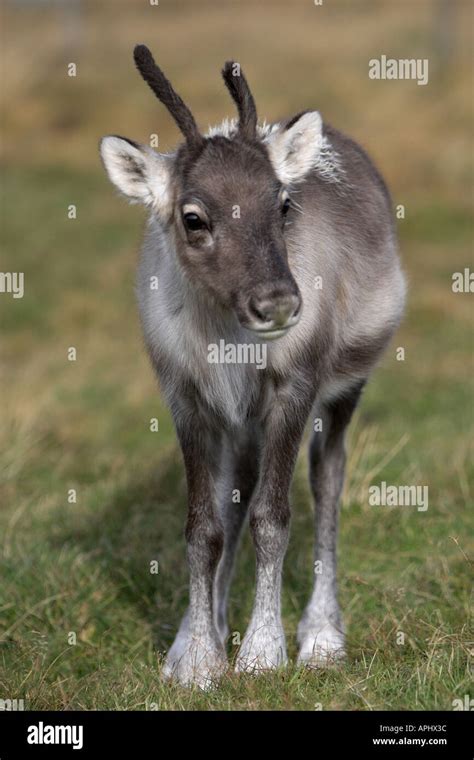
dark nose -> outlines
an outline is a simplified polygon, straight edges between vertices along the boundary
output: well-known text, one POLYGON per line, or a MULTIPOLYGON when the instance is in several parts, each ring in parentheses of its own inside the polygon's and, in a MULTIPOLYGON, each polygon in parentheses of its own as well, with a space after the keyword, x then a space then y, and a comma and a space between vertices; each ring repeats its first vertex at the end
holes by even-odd
POLYGON ((262 333, 274 331, 291 327, 298 322, 301 310, 301 298, 299 293, 293 291, 287 292, 273 289, 266 292, 253 293, 250 297, 248 303, 248 310, 250 321, 249 327, 254 330, 262 333))

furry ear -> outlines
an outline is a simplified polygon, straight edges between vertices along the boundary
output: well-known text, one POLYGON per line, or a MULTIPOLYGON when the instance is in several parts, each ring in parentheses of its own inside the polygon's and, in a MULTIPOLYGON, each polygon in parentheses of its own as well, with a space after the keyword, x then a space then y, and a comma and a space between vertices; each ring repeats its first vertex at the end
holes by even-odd
POLYGON ((171 198, 169 156, 157 153, 147 146, 138 144, 125 138, 117 136, 106 136, 100 142, 100 155, 109 178, 118 190, 133 203, 141 203, 152 208, 162 216, 166 216, 171 208, 171 198))
POLYGON ((270 134, 266 142, 272 164, 279 180, 284 184, 301 181, 313 167, 317 165, 323 142, 323 136, 322 132, 323 124, 319 111, 309 111, 290 121, 288 125, 283 125, 270 134))

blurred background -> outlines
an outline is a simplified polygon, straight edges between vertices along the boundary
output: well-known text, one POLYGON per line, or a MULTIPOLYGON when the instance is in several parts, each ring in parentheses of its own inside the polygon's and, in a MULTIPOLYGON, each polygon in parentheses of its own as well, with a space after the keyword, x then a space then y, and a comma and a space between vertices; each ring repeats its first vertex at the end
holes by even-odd
MULTIPOLYGON (((0 597, 4 628, 0 656, 0 684, 7 695, 26 698, 30 707, 145 708, 153 697, 164 707, 313 708, 314 699, 339 708, 451 709, 451 700, 467 689, 468 508, 472 506, 472 391, 473 325, 472 294, 451 292, 452 274, 472 265, 473 142, 472 3, 457 0, 344 1, 340 0, 230 1, 150 0, 5 0, 2 7, 2 271, 25 272, 25 297, 0 296, 2 392, 0 530, 4 582, 0 597), (406 218, 398 220, 402 260, 410 283, 407 317, 366 395, 353 428, 341 541, 341 595, 350 628, 351 666, 340 675, 285 681, 266 679, 250 686, 231 681, 216 697, 157 691, 155 651, 168 648, 187 599, 183 540, 185 493, 181 463, 168 413, 161 403, 143 347, 133 293, 134 269, 145 212, 117 198, 100 165, 97 147, 100 136, 114 132, 145 143, 157 132, 161 150, 171 149, 180 138, 174 123, 134 70, 131 51, 137 42, 146 42, 203 129, 235 112, 219 75, 225 59, 239 60, 253 89, 261 119, 275 120, 307 108, 319 109, 324 119, 359 141, 377 162, 406 218), (367 506, 367 486, 382 481, 430 486, 429 512, 375 509, 367 506), (411 80, 376 81, 368 78, 369 59, 381 57, 429 59, 429 83, 424 87, 411 80), (374 652, 379 677, 358 688, 374 652), (397 630, 406 631, 406 647, 393 647, 397 630), (149 575, 150 560, 160 561, 159 576, 149 575), (149 432, 152 417, 159 418, 159 433, 149 432), (398 346, 405 348, 405 362, 395 360, 398 346), (68 348, 76 348, 77 361, 68 361, 68 348), (70 631, 77 634, 77 646, 68 642, 70 631), (72 204, 77 218, 67 218, 72 204)), ((285 618, 291 638, 311 584, 311 517, 303 460, 295 480, 293 534, 286 566, 285 618)), ((232 597, 231 629, 243 632, 252 601, 253 553, 246 541, 232 597)))

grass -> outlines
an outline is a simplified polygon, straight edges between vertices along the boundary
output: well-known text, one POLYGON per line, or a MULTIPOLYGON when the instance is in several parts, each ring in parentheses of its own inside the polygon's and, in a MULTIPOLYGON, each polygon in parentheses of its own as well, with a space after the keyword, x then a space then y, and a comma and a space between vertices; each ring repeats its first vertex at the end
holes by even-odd
MULTIPOLYGON (((241 14, 238 45, 228 36, 228 9, 212 9, 219 62, 235 50, 250 58, 250 70, 272 116, 301 106, 311 83, 302 76, 312 55, 328 57, 336 67, 319 87, 338 123, 372 146, 407 217, 399 222, 402 253, 411 291, 406 319, 367 391, 350 434, 349 472, 342 512, 340 550, 340 598, 348 629, 349 657, 346 665, 326 673, 294 669, 296 628, 311 587, 312 517, 303 454, 293 485, 292 536, 285 564, 283 610, 291 663, 288 670, 256 678, 229 673, 219 690, 206 694, 160 683, 160 661, 172 640, 188 597, 184 542, 185 490, 183 471, 169 415, 161 400, 143 348, 133 294, 134 260, 143 213, 120 204, 97 166, 96 141, 99 134, 117 130, 138 138, 155 124, 156 108, 145 97, 123 57, 149 24, 144 10, 128 11, 103 44, 118 66, 114 86, 124 75, 127 89, 100 97, 109 82, 95 50, 105 16, 102 8, 86 15, 87 65, 73 109, 71 91, 55 79, 55 15, 46 10, 17 41, 26 48, 43 29, 37 68, 15 72, 5 86, 16 89, 5 128, 10 157, 6 162, 2 207, 3 271, 25 271, 25 298, 16 300, 2 294, 2 424, 0 428, 0 696, 25 699, 26 709, 309 709, 452 709, 452 701, 470 692, 472 637, 469 627, 472 517, 472 307, 469 294, 452 294, 451 274, 471 265, 472 228, 466 193, 470 162, 459 160, 466 144, 465 23, 456 52, 457 77, 434 83, 431 91, 373 88, 348 65, 359 60, 358 44, 365 39, 367 56, 378 40, 405 39, 430 47, 425 31, 430 4, 419 3, 408 23, 405 10, 389 4, 386 16, 354 14, 343 4, 325 19, 320 51, 314 52, 314 31, 303 21, 310 10, 299 7, 295 17, 278 5, 291 36, 262 35, 263 8, 241 14), (367 487, 378 482, 429 484, 429 509, 368 507, 367 487), (301 89, 277 86, 272 68, 279 46, 292 58, 285 76, 303 77, 301 89), (413 127, 393 130, 391 119, 405 97, 411 110, 413 127), (460 116, 449 123, 451 140, 443 153, 447 109, 460 116), (145 130, 132 106, 149 106, 145 130), (67 219, 67 205, 77 204, 77 220, 67 219), (253 59, 257 38, 267 56, 253 59), (159 433, 149 431, 152 417, 159 417, 159 433), (291 42, 297 29, 304 29, 299 46, 291 42), (150 561, 159 560, 159 574, 150 574, 150 561), (335 41, 344 14, 352 16, 335 41), (67 351, 73 345, 78 360, 68 362, 67 351), (405 348, 405 361, 396 361, 398 346, 405 348), (67 500, 72 488, 77 501, 67 500)), ((221 115, 225 96, 216 99, 209 51, 192 48, 203 59, 204 79, 198 82, 170 42, 178 27, 169 8, 160 19, 165 54, 186 92, 194 91, 209 122, 221 115)), ((229 656, 232 662, 249 618, 253 591, 254 556, 249 536, 245 537, 231 594, 229 656)), ((10 24, 21 26, 23 12, 11 12, 10 24)))

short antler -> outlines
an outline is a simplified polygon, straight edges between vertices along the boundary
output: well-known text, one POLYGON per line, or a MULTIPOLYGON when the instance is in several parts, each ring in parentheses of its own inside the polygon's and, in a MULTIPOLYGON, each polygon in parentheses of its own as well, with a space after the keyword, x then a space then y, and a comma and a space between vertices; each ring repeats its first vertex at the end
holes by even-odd
POLYGON ((157 97, 167 108, 190 146, 196 147, 203 142, 203 138, 199 131, 193 115, 182 99, 175 91, 167 78, 155 62, 151 52, 145 45, 141 44, 134 48, 134 58, 138 71, 157 97))
POLYGON ((226 62, 222 71, 222 76, 231 96, 236 103, 239 115, 239 131, 245 138, 252 139, 256 137, 257 119, 257 112, 255 102, 246 79, 240 68, 240 64, 233 61, 226 62))

